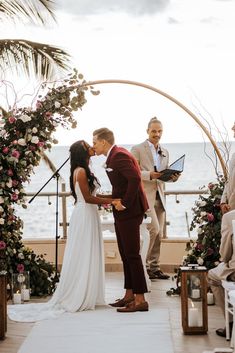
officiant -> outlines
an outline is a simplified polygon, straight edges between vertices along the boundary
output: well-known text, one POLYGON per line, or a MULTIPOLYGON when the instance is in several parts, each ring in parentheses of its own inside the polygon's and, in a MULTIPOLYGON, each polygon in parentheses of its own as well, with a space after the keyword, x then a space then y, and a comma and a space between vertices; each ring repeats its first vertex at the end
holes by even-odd
MULTIPOLYGON (((145 192, 148 200, 149 208, 148 214, 152 219, 152 221, 148 228, 150 235, 150 241, 146 261, 146 266, 149 277, 152 281, 158 279, 169 279, 170 276, 161 271, 159 261, 160 255, 161 237, 162 239, 165 222, 165 209, 164 182, 158 179, 162 176, 161 170, 168 168, 169 160, 169 152, 159 144, 163 131, 163 124, 155 117, 148 122, 147 130, 148 138, 143 142, 132 147, 131 152, 137 160, 140 166, 141 172, 141 176, 145 192)), ((171 176, 170 181, 177 181, 181 173, 176 173, 171 176)))

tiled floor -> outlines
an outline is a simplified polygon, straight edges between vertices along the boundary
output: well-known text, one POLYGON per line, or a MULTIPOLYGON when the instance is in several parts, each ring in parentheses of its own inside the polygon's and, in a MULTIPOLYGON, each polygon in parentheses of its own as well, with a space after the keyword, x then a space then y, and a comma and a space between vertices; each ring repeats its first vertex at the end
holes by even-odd
MULTIPOLYGON (((212 350, 216 347, 229 347, 229 343, 224 338, 218 337, 215 333, 216 328, 224 326, 224 320, 218 306, 208 306, 209 328, 208 334, 204 335, 185 335, 182 333, 181 320, 181 310, 180 297, 170 297, 166 295, 166 291, 172 287, 174 287, 174 282, 171 280, 158 280, 152 283, 151 292, 146 295, 146 298, 152 308, 165 308, 169 310, 174 353, 201 353, 207 350, 212 350)), ((8 329, 5 340, 0 342, 0 353, 16 353, 25 338, 29 333, 33 325, 28 323, 16 323, 8 320, 8 329)), ((106 273, 106 295, 107 303, 121 297, 123 293, 122 286, 122 273, 116 272, 106 273)), ((156 341, 156 348, 158 343, 156 341)))

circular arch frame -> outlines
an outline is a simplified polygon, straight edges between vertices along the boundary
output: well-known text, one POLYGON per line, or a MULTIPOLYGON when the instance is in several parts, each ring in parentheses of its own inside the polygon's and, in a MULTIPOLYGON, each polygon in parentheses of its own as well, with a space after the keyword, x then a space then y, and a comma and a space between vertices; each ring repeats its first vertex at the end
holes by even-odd
POLYGON ((108 79, 106 80, 100 80, 85 82, 81 85, 84 86, 92 86, 100 84, 112 84, 117 83, 122 84, 133 85, 145 88, 153 91, 163 96, 177 105, 193 118, 193 120, 197 123, 207 136, 213 146, 221 165, 225 179, 227 179, 227 169, 225 163, 216 143, 212 137, 209 131, 201 122, 193 112, 189 110, 186 106, 176 99, 165 92, 150 85, 145 84, 140 82, 128 80, 114 79, 108 79))

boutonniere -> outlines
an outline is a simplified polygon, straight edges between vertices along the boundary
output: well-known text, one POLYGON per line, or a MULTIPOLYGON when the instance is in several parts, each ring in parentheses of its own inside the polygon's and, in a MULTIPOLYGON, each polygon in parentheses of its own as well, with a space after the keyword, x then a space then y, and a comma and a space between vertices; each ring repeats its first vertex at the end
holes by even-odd
POLYGON ((114 170, 111 168, 105 168, 106 172, 110 172, 114 170))

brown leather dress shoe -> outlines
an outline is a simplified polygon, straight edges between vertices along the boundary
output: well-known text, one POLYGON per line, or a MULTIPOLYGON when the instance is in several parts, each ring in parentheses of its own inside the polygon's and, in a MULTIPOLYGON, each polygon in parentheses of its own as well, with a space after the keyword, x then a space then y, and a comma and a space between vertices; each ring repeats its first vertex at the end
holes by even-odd
POLYGON ((119 308, 118 307, 117 312, 127 313, 141 311, 148 311, 149 309, 148 302, 145 301, 141 303, 136 305, 134 299, 133 301, 126 305, 127 306, 123 308, 119 308))
POLYGON ((122 298, 124 299, 118 299, 113 303, 108 304, 113 307, 117 307, 119 308, 124 307, 128 304, 134 300, 134 297, 127 299, 122 298))

